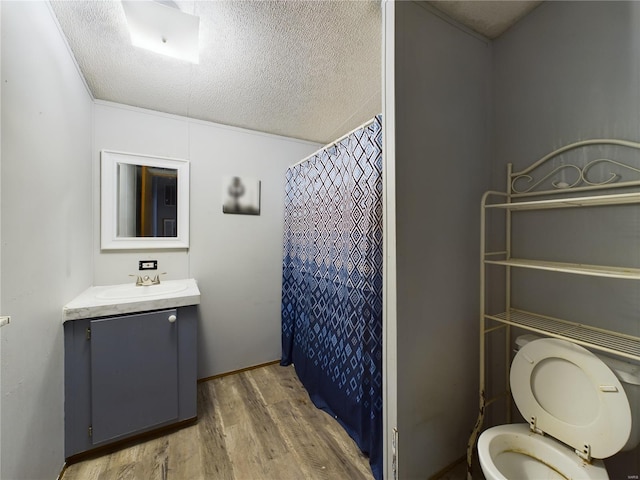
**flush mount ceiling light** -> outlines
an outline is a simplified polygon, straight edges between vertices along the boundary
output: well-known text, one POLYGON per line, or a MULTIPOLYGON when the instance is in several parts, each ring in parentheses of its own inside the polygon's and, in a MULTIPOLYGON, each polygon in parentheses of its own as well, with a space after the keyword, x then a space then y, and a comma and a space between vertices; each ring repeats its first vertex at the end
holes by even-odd
POLYGON ((157 53, 184 60, 194 63, 198 63, 199 57, 199 17, 182 12, 174 2, 145 0, 146 1, 122 1, 130 33, 132 44, 138 47, 147 49, 157 53))

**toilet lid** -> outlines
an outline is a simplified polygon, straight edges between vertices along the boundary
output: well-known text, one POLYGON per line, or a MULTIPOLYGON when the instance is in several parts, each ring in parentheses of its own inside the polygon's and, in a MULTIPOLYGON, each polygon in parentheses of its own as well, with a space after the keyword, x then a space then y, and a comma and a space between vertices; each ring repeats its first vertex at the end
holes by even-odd
POLYGON ((516 355, 511 367, 510 382, 514 400, 524 418, 530 422, 534 417, 537 429, 583 452, 586 445, 590 446, 592 458, 607 458, 621 450, 628 440, 631 429, 631 411, 624 389, 615 375, 597 356, 580 346, 564 340, 547 338, 533 341, 523 346, 516 355))

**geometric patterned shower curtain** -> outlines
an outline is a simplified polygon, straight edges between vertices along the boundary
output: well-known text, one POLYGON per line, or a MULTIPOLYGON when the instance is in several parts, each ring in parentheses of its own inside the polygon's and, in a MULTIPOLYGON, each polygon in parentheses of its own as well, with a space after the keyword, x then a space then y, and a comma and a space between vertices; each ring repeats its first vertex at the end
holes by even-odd
POLYGON ((378 115, 372 123, 359 129, 336 144, 322 150, 307 161, 290 168, 286 175, 282 307, 282 365, 294 364, 296 372, 315 405, 336 417, 364 453, 368 454, 374 478, 382 479, 382 255, 382 118, 378 115))

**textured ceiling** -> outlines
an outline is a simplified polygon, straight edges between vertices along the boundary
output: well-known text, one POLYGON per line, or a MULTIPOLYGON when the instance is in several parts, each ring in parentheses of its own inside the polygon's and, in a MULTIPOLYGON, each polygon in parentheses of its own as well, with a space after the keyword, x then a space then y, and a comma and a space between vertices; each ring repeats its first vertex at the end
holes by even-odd
POLYGON ((176 2, 181 10, 200 17, 200 62, 195 64, 169 58, 131 46, 122 4, 117 1, 51 1, 53 10, 90 89, 95 98, 230 125, 326 143, 354 128, 381 111, 381 20, 380 3, 373 1, 180 1, 176 2))
MULTIPOLYGON (((200 60, 198 64, 177 60, 131 46, 123 8, 118 0, 51 0, 52 8, 94 98, 214 122, 323 143, 328 143, 381 112, 381 14, 379 1, 312 0, 254 1, 175 1, 181 10, 200 17, 200 60)), ((436 1, 427 3, 471 29, 489 38, 495 38, 541 2, 535 1, 436 1)))
POLYGON ((541 3, 541 1, 515 1, 511 0, 491 1, 478 0, 452 1, 430 1, 429 4, 470 29, 490 39, 495 39, 541 3))

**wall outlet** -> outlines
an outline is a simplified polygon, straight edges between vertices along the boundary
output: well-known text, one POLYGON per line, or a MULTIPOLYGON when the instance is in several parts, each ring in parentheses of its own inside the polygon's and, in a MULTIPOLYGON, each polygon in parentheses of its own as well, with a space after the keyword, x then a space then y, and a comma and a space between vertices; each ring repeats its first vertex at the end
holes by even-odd
POLYGON ((10 324, 11 318, 10 316, 0 316, 0 327, 10 324))
POLYGON ((140 271, 145 270, 157 270, 157 260, 142 260, 140 261, 139 262, 139 269, 140 271))

